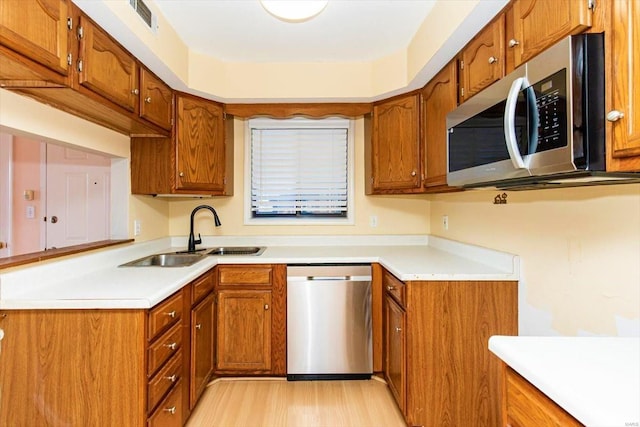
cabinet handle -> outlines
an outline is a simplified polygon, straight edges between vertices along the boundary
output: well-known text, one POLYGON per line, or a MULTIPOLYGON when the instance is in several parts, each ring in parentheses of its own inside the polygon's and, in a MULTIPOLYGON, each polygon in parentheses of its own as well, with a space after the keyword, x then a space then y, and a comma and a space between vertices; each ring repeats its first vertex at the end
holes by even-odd
POLYGON ((139 89, 136 88, 132 90, 131 93, 135 95, 139 95, 139 89))
POLYGON ((385 288, 389 291, 392 291, 396 289, 396 287, 391 285, 389 285, 385 288))
POLYGON ((175 374, 174 375, 165 377, 163 377, 173 383, 176 381, 177 377, 175 374))
POLYGON ((414 169, 411 173, 412 178, 413 177, 416 176, 417 173, 414 169))
POLYGON ((200 330, 202 328, 202 324, 199 323, 195 325, 195 329, 200 330))
POLYGON ((176 407, 174 406, 170 408, 167 408, 163 409, 163 411, 168 412, 172 415, 174 415, 176 411, 176 407))
POLYGON ((514 39, 510 39, 512 40, 509 40, 508 45, 511 49, 512 48, 519 45, 520 44, 518 40, 514 39))
POLYGON ((178 343, 174 342, 170 344, 164 344, 164 346, 170 348, 171 350, 175 350, 177 348, 177 344, 178 343))
POLYGON ((496 57, 492 56, 488 59, 489 64, 493 64, 499 61, 498 60, 496 57))
POLYGON ((397 328, 396 326, 395 331, 399 333, 400 332, 402 331, 402 328, 398 327, 397 328))
POLYGON ((179 172, 179 176, 182 177, 184 177, 184 173, 183 172, 179 172))
POLYGON ((174 309, 173 311, 164 313, 166 315, 172 318, 175 318, 176 316, 176 312, 174 309))
POLYGON ((616 110, 612 110, 606 115, 606 119, 611 122, 615 122, 623 118, 624 118, 624 113, 620 111, 616 110))
POLYGON ((145 103, 150 104, 151 102, 151 97, 147 97, 144 99, 145 103))
POLYGON ((269 305, 267 304, 264 305, 264 310, 269 310, 269 305))

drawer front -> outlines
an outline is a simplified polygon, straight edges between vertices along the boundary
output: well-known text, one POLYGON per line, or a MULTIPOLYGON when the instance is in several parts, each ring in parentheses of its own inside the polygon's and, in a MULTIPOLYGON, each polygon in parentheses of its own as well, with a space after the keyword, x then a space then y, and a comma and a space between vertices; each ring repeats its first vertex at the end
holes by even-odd
POLYGON ((148 424, 149 427, 182 427, 183 417, 183 394, 184 382, 180 379, 174 388, 160 404, 153 414, 149 417, 148 424))
POLYGON ((177 323, 157 340, 148 348, 148 376, 152 376, 164 363, 181 349, 182 345, 182 337, 183 333, 180 323, 177 323))
POLYGON ((191 304, 194 305, 207 295, 213 290, 214 286, 214 278, 213 274, 208 273, 193 282, 192 289, 192 297, 191 304))
POLYGON ((150 413, 155 408, 162 398, 181 378, 182 360, 182 351, 178 351, 165 365, 149 382, 148 386, 147 405, 147 409, 150 413))
POLYGON ((151 310, 149 314, 147 334, 148 341, 152 341, 157 336, 164 330, 182 318, 183 312, 183 302, 182 293, 179 291, 171 297, 162 302, 151 310))
POLYGON ((406 287, 405 283, 399 280, 394 276, 390 273, 385 271, 383 277, 383 286, 386 293, 391 295, 404 309, 406 304, 406 287))
POLYGON ((219 266, 218 269, 219 285, 263 285, 270 286, 272 282, 272 270, 271 266, 243 266, 239 267, 219 266))
POLYGON ((583 426, 579 422, 558 405, 530 383, 510 368, 507 368, 507 411, 508 425, 512 427, 536 427, 540 426, 557 427, 566 427, 583 426))

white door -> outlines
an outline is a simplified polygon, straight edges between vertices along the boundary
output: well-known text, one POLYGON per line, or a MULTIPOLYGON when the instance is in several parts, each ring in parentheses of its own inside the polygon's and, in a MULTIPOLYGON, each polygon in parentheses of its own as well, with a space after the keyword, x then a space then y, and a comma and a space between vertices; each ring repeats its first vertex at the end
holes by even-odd
POLYGON ((46 234, 46 248, 50 249, 109 239, 110 233, 110 159, 105 157, 52 144, 47 144, 46 234))
POLYGON ((0 133, 0 258, 11 256, 12 218, 12 162, 13 140, 12 135, 0 133))

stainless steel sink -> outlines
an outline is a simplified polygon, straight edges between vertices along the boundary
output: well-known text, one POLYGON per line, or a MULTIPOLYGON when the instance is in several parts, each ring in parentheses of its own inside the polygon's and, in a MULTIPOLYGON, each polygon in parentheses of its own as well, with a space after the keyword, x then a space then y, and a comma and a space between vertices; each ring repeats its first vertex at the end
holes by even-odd
POLYGON ((190 266, 205 258, 203 254, 187 254, 167 253, 165 254, 157 254, 144 257, 121 265, 119 267, 183 267, 190 266))
POLYGON ((226 255, 250 255, 257 256, 263 253, 266 248, 265 247, 243 246, 236 246, 234 247, 219 247, 213 248, 206 253, 209 255, 221 256, 226 255))

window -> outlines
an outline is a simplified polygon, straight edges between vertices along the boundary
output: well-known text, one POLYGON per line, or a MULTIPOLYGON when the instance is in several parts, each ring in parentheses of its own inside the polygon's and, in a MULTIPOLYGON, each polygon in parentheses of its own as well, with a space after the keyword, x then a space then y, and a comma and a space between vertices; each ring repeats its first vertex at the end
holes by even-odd
POLYGON ((318 119, 293 118, 289 119, 252 119, 248 121, 246 136, 247 144, 246 166, 248 171, 248 183, 245 216, 248 223, 284 223, 288 224, 313 223, 351 223, 352 163, 353 129, 350 120, 338 118, 318 119))

